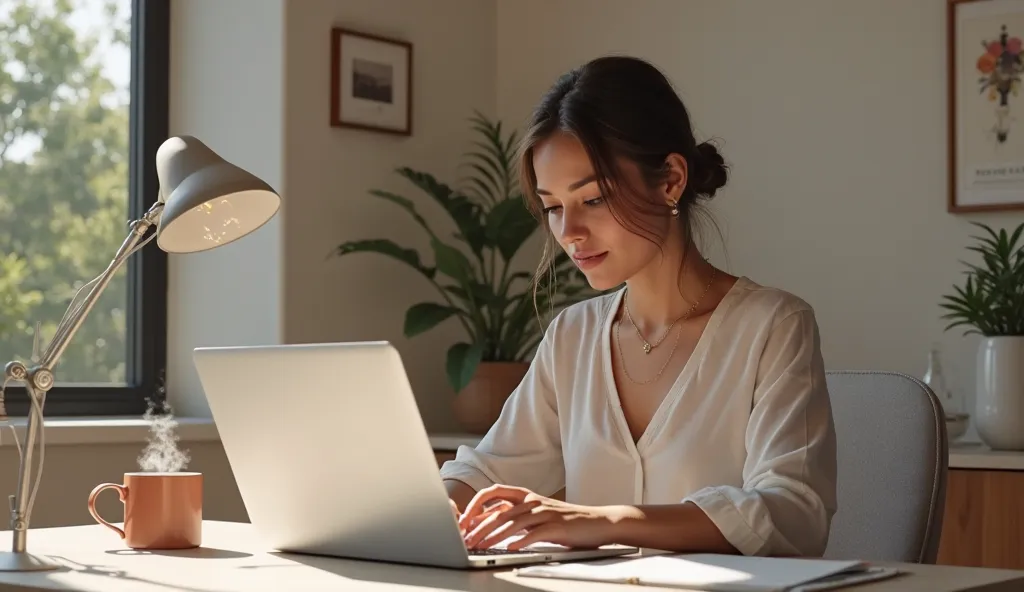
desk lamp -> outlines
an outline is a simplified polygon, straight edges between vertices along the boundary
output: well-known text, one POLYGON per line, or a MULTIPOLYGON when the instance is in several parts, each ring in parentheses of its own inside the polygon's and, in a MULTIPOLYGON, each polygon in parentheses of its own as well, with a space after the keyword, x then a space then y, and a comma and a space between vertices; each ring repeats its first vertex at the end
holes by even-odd
POLYGON ((130 223, 130 232, 111 262, 102 274, 82 287, 72 300, 51 341, 44 351, 38 352, 38 332, 32 366, 14 360, 6 365, 3 385, 0 385, 0 421, 7 421, 2 389, 11 379, 24 383, 30 404, 24 448, 19 446, 21 458, 16 494, 10 496, 12 550, 0 553, 0 571, 38 571, 58 568, 57 564, 27 552, 27 533, 41 472, 44 453, 43 410, 46 394, 54 385, 54 367, 110 280, 129 257, 155 237, 160 248, 169 253, 190 253, 206 250, 230 243, 261 227, 275 215, 280 205, 280 197, 268 184, 246 171, 226 161, 199 140, 190 136, 178 136, 167 139, 156 152, 156 167, 160 188, 158 200, 140 219, 130 223), (39 437, 39 464, 34 476, 32 471, 33 447, 39 437), (153 225, 157 231, 143 238, 153 225))

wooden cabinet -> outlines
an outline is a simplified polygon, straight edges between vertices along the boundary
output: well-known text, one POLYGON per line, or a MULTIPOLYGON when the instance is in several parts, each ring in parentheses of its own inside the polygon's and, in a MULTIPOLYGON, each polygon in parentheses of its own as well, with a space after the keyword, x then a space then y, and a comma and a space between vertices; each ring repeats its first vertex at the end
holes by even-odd
POLYGON ((950 468, 943 525, 938 560, 939 564, 978 567, 1024 569, 1024 471, 950 468))

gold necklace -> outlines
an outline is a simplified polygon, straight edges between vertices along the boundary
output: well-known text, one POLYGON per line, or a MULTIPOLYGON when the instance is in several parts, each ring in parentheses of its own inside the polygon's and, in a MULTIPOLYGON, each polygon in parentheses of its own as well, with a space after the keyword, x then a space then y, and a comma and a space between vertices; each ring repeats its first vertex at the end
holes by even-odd
POLYGON ((678 332, 672 348, 658 372, 653 377, 643 381, 638 381, 631 376, 625 363, 625 356, 621 344, 619 329, 622 321, 615 323, 615 334, 619 352, 620 361, 620 365, 624 374, 630 382, 639 385, 646 385, 652 383, 660 377, 672 359, 679 342, 682 331, 678 332))
POLYGON ((652 350, 662 343, 677 322, 687 318, 691 315, 708 292, 717 273, 717 268, 712 268, 712 274, 702 294, 693 304, 690 309, 672 322, 658 341, 653 344, 648 341, 641 332, 633 320, 629 310, 627 298, 624 295, 623 300, 624 308, 627 318, 633 327, 638 337, 643 343, 642 347, 645 354, 649 354, 652 350))

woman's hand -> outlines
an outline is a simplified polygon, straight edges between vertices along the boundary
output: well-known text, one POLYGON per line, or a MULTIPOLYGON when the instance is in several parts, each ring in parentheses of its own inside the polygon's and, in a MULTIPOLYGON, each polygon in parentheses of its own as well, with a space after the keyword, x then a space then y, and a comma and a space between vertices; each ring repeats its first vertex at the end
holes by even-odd
POLYGON ((615 517, 610 508, 576 505, 541 496, 523 488, 501 485, 495 485, 478 492, 468 505, 460 520, 460 528, 464 533, 466 545, 470 549, 485 549, 516 534, 523 534, 522 538, 509 543, 507 547, 512 551, 537 542, 547 542, 575 548, 594 548, 611 542, 611 532, 615 517))

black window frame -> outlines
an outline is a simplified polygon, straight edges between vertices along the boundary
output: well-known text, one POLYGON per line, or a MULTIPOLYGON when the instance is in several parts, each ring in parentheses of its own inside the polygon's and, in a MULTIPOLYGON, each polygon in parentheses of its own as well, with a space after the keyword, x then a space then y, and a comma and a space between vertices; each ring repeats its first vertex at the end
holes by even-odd
MULTIPOLYGON (((44 410, 45 417, 142 415, 146 410, 149 399, 160 400, 165 396, 163 390, 167 344, 167 255, 152 242, 133 255, 117 273, 128 273, 126 355, 126 385, 104 384, 62 385, 59 362, 55 370, 56 385, 47 393, 44 410)), ((155 152, 168 135, 169 121, 170 0, 131 0, 131 54, 129 138, 129 216, 131 220, 140 218, 158 199, 159 185, 155 168, 155 152)), ((21 383, 9 383, 5 393, 7 411, 9 416, 25 416, 28 409, 27 395, 21 383)), ((91 277, 70 279, 88 281, 91 277)), ((101 313, 95 309, 90 315, 101 313)))

